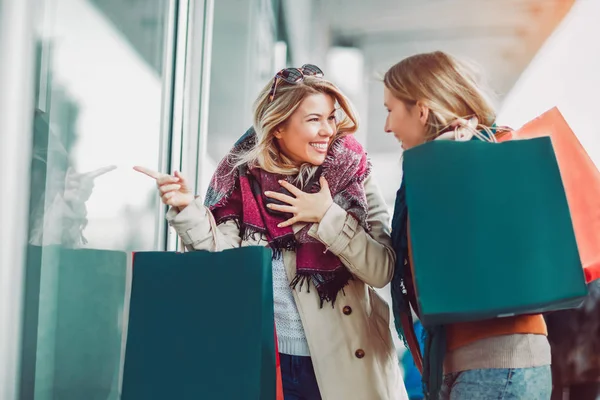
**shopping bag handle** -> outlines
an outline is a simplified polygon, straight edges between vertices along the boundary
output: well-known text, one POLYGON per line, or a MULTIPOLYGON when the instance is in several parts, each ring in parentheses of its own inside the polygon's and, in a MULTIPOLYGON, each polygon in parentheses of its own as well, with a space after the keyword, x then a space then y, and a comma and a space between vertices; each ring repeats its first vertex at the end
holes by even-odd
MULTIPOLYGON (((215 219, 212 213, 208 207, 206 207, 206 212, 209 223, 211 228, 211 232, 213 237, 214 247, 209 251, 215 252, 219 251, 219 245, 217 231, 217 224, 215 219)), ((178 248, 181 249, 181 252, 184 253, 188 252, 188 250, 180 236, 178 234, 178 248)))
POLYGON ((490 128, 484 125, 480 125, 476 117, 473 117, 468 120, 460 118, 451 123, 449 126, 455 128, 443 133, 434 140, 468 141, 475 137, 482 141, 493 143, 497 143, 497 139, 496 137, 490 128), (485 135, 482 130, 486 133, 485 135))

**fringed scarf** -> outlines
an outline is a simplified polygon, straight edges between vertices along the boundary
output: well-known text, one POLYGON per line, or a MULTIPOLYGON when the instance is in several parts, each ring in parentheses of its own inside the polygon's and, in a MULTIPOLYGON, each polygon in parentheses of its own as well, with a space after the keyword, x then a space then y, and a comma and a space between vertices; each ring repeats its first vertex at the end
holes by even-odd
MULTIPOLYGON (((269 173, 259 168, 250 168, 246 165, 236 168, 234 166, 238 157, 253 148, 258 140, 252 127, 243 135, 219 164, 213 176, 206 196, 205 205, 210 209, 218 223, 234 219, 239 225, 242 238, 246 239, 256 234, 265 235, 274 258, 281 256, 282 251, 287 250, 295 251, 297 268, 296 276, 291 285, 294 289, 298 286, 300 291, 305 283, 309 292, 311 283, 316 289, 320 297, 322 308, 324 302, 329 301, 334 305, 337 296, 348 283, 352 275, 337 256, 328 251, 324 244, 308 235, 311 223, 294 235, 292 227, 278 228, 278 224, 292 217, 269 209, 265 205, 271 200, 264 196, 264 191, 283 192, 278 180, 290 181, 291 177, 269 173)), ((368 206, 363 184, 370 172, 370 166, 365 151, 351 134, 337 139, 330 147, 324 163, 318 170, 316 175, 303 190, 309 193, 315 193, 320 190, 319 177, 323 176, 327 179, 334 203, 339 205, 358 221, 365 230, 369 230, 367 222, 368 206)))
MULTIPOLYGON (((418 313, 417 301, 413 285, 413 278, 408 263, 408 214, 406 202, 406 188, 403 181, 397 193, 392 221, 392 240, 397 259, 393 278, 391 283, 392 305, 395 321, 395 327, 399 336, 404 342, 405 346, 408 346, 404 329, 413 329, 411 307, 418 313), (402 327, 401 318, 403 314, 409 316, 410 326, 402 327)), ((424 327, 423 334, 424 345, 423 364, 423 391, 427 400, 438 400, 443 378, 443 363, 446 351, 446 338, 444 326, 424 327)))

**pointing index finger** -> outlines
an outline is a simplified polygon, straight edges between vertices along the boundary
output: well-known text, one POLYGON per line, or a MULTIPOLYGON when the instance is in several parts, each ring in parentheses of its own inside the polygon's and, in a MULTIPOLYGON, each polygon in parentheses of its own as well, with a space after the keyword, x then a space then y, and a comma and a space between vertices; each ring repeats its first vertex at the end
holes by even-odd
POLYGON ((158 172, 144 167, 138 166, 134 166, 134 170, 154 179, 157 180, 163 176, 165 174, 162 174, 158 172))
POLYGON ((90 177, 93 179, 98 177, 111 171, 115 170, 117 167, 113 165, 109 166, 103 167, 93 171, 89 172, 88 175, 90 177))

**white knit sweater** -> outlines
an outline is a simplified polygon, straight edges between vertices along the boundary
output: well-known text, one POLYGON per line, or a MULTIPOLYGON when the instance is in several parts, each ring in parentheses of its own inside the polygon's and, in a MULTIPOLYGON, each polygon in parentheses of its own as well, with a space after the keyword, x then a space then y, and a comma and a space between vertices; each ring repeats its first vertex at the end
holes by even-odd
POLYGON ((287 355, 304 356, 310 356, 309 350, 300 316, 290 288, 282 258, 273 259, 273 289, 275 322, 278 340, 279 352, 287 355))

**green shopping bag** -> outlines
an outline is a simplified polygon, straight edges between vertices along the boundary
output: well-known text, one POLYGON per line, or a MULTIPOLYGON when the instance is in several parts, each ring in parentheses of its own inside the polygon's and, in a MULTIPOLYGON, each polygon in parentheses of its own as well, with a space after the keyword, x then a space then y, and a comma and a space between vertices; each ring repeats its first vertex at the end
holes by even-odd
POLYGON ((52 398, 64 400, 103 400, 117 395, 122 343, 122 315, 125 299, 128 258, 125 252, 91 249, 71 249, 56 245, 41 246, 29 245, 28 249, 27 290, 25 301, 25 328, 23 358, 23 398, 33 398, 34 394, 43 398, 52 398))
POLYGON ((60 253, 60 261, 58 269, 58 289, 56 295, 56 333, 54 362, 55 398, 67 400, 77 400, 81 399, 98 400, 109 398, 111 394, 118 393, 118 380, 121 357, 123 324, 122 317, 125 301, 127 269, 130 261, 126 252, 94 249, 63 249, 60 253))
POLYGON ((425 326, 487 319, 502 316, 546 312, 579 306, 587 292, 567 202, 554 152, 549 137, 504 143, 489 143, 477 140, 464 142, 434 141, 406 151, 404 158, 404 173, 411 237, 416 289, 422 322, 425 326))
POLYGON ((129 322, 122 394, 122 400, 204 399, 208 400, 237 399, 275 400, 276 378, 271 251, 263 247, 245 247, 218 252, 197 251, 188 253, 158 252, 135 253, 129 322))

